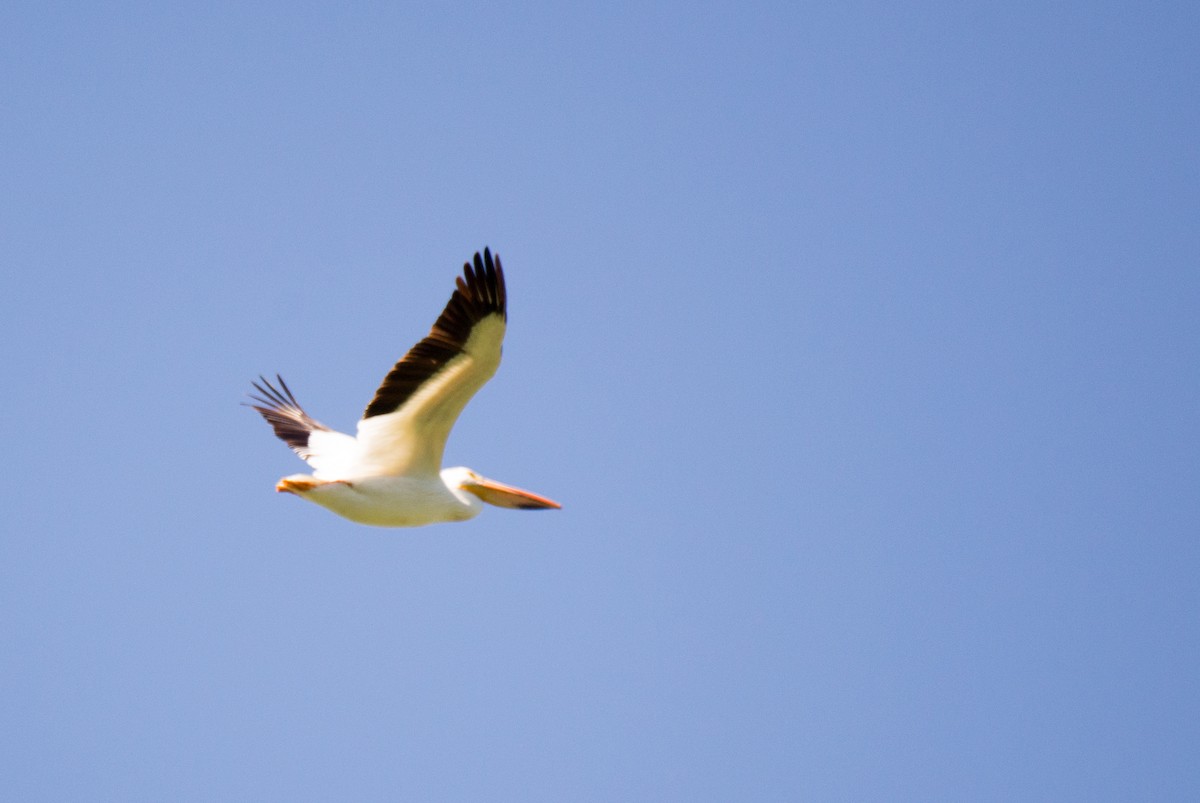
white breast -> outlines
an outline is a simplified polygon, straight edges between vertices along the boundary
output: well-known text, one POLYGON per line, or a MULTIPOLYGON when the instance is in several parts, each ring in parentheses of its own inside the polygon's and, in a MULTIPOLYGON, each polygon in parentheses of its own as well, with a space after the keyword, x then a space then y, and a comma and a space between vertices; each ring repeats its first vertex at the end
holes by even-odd
POLYGON ((456 494, 438 477, 379 476, 348 482, 335 482, 321 485, 302 494, 305 498, 355 522, 369 525, 393 527, 417 526, 446 521, 464 521, 479 514, 482 504, 469 493, 456 494))

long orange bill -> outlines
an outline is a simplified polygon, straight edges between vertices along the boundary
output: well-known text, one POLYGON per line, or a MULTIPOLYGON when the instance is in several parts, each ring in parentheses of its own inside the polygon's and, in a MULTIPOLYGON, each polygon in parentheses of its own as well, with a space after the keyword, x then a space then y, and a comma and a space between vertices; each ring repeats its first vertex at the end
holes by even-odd
POLYGON ((562 509, 560 504, 547 498, 522 489, 500 483, 489 479, 482 478, 478 480, 464 483, 462 487, 474 494, 486 503, 499 507, 521 509, 562 509))

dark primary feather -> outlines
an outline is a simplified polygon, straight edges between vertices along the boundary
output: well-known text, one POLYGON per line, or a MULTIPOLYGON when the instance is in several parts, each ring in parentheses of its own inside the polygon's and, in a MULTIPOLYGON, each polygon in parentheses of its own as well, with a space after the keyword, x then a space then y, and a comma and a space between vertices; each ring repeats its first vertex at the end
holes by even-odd
POLYGON ((486 247, 482 254, 476 253, 472 263, 464 263, 464 274, 456 280, 457 289, 427 336, 409 350, 387 375, 363 415, 363 419, 394 412, 425 382, 461 352, 475 324, 492 314, 499 314, 506 319, 506 298, 504 278, 499 256, 494 257, 486 247))
POLYGON ((330 431, 328 427, 313 419, 301 408, 281 376, 277 373, 277 380, 282 390, 275 388, 270 382, 260 375, 261 385, 256 382, 251 383, 261 396, 251 395, 251 399, 258 403, 250 406, 261 414, 266 421, 272 426, 276 436, 286 443, 303 458, 309 457, 308 442, 310 433, 315 430, 330 431))

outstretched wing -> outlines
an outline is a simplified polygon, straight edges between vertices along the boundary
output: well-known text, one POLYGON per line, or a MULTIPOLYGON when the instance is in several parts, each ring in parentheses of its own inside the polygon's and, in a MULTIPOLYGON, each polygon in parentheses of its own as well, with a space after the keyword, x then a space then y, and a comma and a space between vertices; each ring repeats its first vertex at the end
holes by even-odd
POLYGON ((357 427, 360 465, 371 474, 438 474, 444 449, 449 432, 468 401, 497 371, 506 327, 506 299, 504 278, 500 260, 486 249, 464 265, 464 275, 456 280, 457 287, 429 334, 407 352, 385 377, 357 427))
POLYGON ((278 388, 260 375, 260 383, 251 383, 260 395, 250 397, 256 404, 249 404, 271 425, 276 435, 314 468, 316 476, 323 478, 336 478, 357 462, 359 445, 353 437, 333 430, 310 417, 298 403, 281 376, 277 374, 278 388))

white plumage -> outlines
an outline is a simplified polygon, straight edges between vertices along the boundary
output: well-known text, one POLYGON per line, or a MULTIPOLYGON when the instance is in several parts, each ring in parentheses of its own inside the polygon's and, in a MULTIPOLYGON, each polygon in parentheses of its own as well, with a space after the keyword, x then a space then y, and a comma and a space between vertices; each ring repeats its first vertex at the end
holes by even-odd
POLYGON ((466 520, 478 515, 484 502, 502 507, 529 509, 560 508, 559 504, 541 496, 488 479, 465 467, 440 469, 447 436, 466 404, 498 369, 506 326, 506 295, 501 261, 486 249, 468 263, 447 306, 427 336, 415 346, 390 370, 358 424, 356 436, 334 431, 308 416, 279 375, 277 387, 262 377, 252 407, 260 413, 287 444, 314 469, 312 475, 298 474, 282 478, 276 487, 327 508, 351 521, 378 526, 417 526, 437 522, 466 520))

